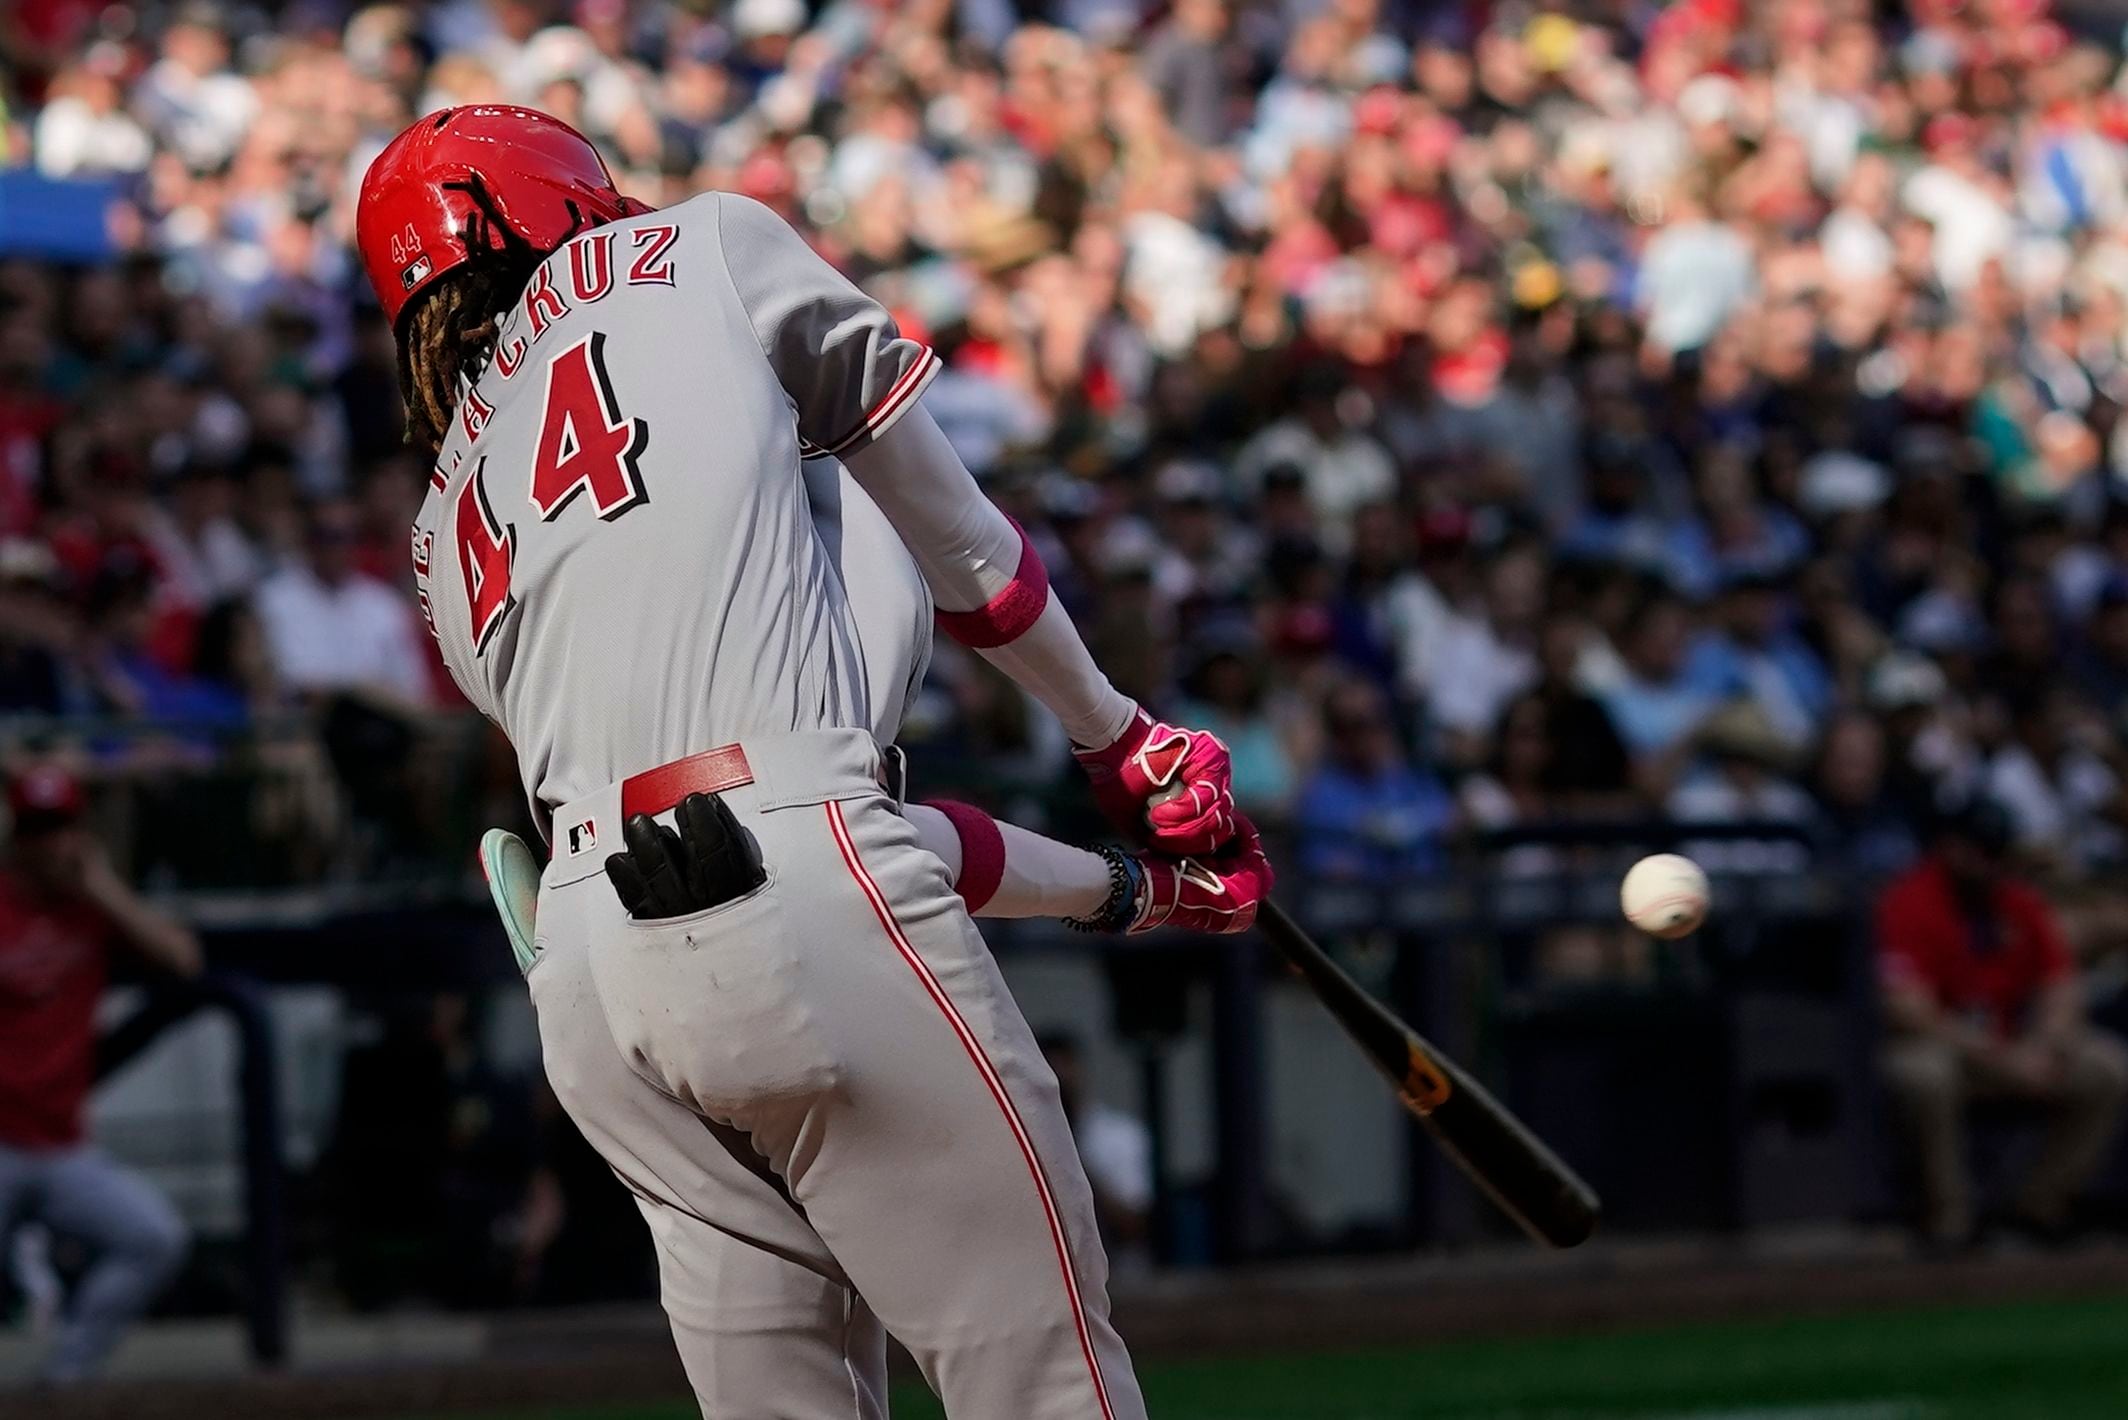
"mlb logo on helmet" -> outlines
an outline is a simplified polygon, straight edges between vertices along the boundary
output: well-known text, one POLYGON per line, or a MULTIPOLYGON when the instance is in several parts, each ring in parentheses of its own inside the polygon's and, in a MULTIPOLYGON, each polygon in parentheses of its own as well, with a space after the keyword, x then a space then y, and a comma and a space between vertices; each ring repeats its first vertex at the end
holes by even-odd
POLYGON ((402 231, 394 233, 390 239, 389 246, 392 261, 401 268, 400 277, 403 289, 410 292, 432 273, 432 263, 422 248, 422 241, 412 223, 407 223, 402 231))

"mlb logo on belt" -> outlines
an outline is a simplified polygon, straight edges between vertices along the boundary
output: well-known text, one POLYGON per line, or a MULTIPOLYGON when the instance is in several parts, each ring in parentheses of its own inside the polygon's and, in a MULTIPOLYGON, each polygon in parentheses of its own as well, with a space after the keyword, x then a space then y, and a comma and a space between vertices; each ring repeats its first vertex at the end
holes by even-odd
POLYGON ((573 857, 592 850, 598 845, 595 820, 587 819, 569 827, 566 832, 566 840, 569 854, 573 857))

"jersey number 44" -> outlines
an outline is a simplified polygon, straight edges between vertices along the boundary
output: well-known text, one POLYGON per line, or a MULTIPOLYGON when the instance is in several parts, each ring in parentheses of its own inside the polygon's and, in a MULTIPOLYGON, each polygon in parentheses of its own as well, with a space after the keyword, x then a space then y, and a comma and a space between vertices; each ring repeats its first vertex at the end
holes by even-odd
MULTIPOLYGON (((537 449, 530 474, 529 501, 542 521, 552 521, 579 495, 588 496, 599 519, 612 521, 648 501, 638 462, 650 439, 646 421, 624 415, 616 398, 604 356, 605 335, 595 332, 556 353, 548 367, 537 449)), ((487 488, 489 469, 483 456, 461 490, 454 520, 456 562, 464 582, 476 652, 483 653, 512 607, 510 580, 516 529, 496 518, 487 488)))

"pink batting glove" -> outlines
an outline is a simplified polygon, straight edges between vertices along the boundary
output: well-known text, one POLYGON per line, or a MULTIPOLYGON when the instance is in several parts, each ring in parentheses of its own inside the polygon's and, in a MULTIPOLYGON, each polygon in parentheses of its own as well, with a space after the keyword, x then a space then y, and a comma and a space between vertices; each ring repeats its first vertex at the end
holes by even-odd
POLYGON ((1231 760, 1227 748, 1214 734, 1159 723, 1140 707, 1121 736, 1109 746, 1094 750, 1073 749, 1107 818, 1135 841, 1146 842, 1163 854, 1179 857, 1216 853, 1235 837, 1240 819, 1231 790, 1231 760))
POLYGON ((1172 858, 1156 854, 1136 854, 1146 876, 1139 908, 1126 932, 1135 935, 1164 926, 1207 934, 1232 934, 1245 931, 1255 923, 1259 906, 1272 890, 1275 876, 1254 826, 1245 816, 1236 819, 1236 835, 1230 847, 1218 855, 1200 858, 1172 858))

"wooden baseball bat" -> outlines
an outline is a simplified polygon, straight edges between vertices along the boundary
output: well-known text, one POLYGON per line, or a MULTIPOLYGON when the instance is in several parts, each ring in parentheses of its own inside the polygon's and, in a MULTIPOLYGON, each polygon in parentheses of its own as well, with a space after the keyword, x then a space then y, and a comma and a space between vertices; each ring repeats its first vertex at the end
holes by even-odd
POLYGON ((1261 904, 1257 925, 1301 975, 1346 1032, 1397 1089, 1400 1098, 1460 1170, 1533 1239, 1558 1248, 1574 1247, 1591 1235, 1601 1214, 1598 1197, 1564 1162, 1469 1075, 1355 983, 1274 901, 1261 904))

